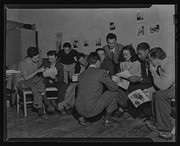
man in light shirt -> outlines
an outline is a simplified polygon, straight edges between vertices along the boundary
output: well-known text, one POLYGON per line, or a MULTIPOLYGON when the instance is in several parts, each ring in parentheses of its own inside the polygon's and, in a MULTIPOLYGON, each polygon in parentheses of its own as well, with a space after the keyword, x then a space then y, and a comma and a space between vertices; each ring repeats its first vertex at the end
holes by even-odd
POLYGON ((153 86, 147 89, 146 90, 145 88, 143 92, 147 92, 154 93, 152 96, 152 105, 153 121, 151 122, 147 122, 147 125, 150 129, 157 130, 162 138, 171 138, 172 136, 171 134, 172 126, 170 118, 171 110, 171 99, 175 99, 175 59, 171 58, 172 57, 167 57, 166 53, 159 47, 158 47, 151 49, 148 56, 149 56, 150 62, 150 70, 153 77, 154 84, 161 90, 156 91, 153 86), (159 73, 157 73, 157 68, 158 70, 159 73))

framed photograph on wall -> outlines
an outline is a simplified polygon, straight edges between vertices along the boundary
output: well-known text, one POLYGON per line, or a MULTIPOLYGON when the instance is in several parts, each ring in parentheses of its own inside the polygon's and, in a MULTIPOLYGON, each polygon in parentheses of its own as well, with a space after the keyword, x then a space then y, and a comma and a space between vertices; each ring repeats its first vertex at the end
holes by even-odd
POLYGON ((60 52, 58 51, 62 49, 63 33, 64 32, 59 32, 57 33, 56 34, 56 39, 55 44, 56 48, 55 48, 57 52, 60 52))
POLYGON ((140 11, 142 12, 138 12, 136 18, 136 22, 139 23, 144 22, 145 16, 145 15, 144 11, 140 11))
POLYGON ((101 46, 101 38, 98 38, 97 37, 95 46, 101 46))
POLYGON ((110 30, 115 30, 115 26, 114 22, 110 22, 109 26, 110 24, 110 30))
POLYGON ((88 40, 84 40, 84 42, 83 46, 87 48, 88 46, 89 48, 89 41, 88 40))
POLYGON ((148 35, 152 35, 157 34, 160 32, 160 25, 158 24, 153 24, 155 25, 151 25, 147 26, 148 30, 148 35))
POLYGON ((72 38, 71 41, 72 48, 77 49, 79 48, 80 44, 80 39, 78 38, 72 38))
POLYGON ((136 37, 139 38, 144 38, 145 36, 145 28, 144 24, 138 24, 136 27, 136 37))

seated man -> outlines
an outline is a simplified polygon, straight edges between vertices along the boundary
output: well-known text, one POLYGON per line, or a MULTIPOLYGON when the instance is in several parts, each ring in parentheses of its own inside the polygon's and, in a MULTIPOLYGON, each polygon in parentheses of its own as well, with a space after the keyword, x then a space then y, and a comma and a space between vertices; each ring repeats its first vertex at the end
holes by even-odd
POLYGON ((41 118, 46 118, 48 117, 44 116, 42 101, 44 101, 46 109, 49 112, 53 112, 54 110, 55 109, 51 106, 49 101, 47 100, 46 91, 43 81, 43 78, 38 76, 38 74, 43 72, 46 69, 43 67, 39 69, 38 69, 40 65, 39 58, 39 52, 38 48, 34 47, 29 47, 27 51, 27 56, 19 65, 19 69, 21 72, 18 77, 17 80, 17 88, 21 90, 31 89, 32 90, 33 98, 33 106, 38 109, 38 116, 41 118))
MULTIPOLYGON (((65 98, 65 100, 64 101, 59 103, 58 106, 58 108, 59 110, 64 109, 64 106, 67 110, 68 108, 72 108, 74 107, 75 99, 77 84, 77 82, 71 82, 66 91, 65 98)), ((88 63, 84 54, 83 53, 79 53, 78 57, 77 58, 78 63, 80 64, 79 67, 81 67, 77 70, 79 70, 79 72, 77 71, 76 73, 80 73, 84 71, 87 68, 88 64, 88 63)))
POLYGON ((153 77, 154 84, 161 90, 156 91, 153 87, 146 89, 145 88, 143 92, 147 92, 154 93, 152 97, 152 110, 153 118, 152 122, 147 122, 147 126, 151 129, 154 130, 159 131, 160 136, 164 138, 172 138, 171 132, 172 128, 171 119, 170 121, 171 107, 171 99, 175 99, 175 59, 170 57, 167 57, 166 53, 159 47, 158 47, 151 49, 149 55, 148 54, 150 61, 150 70, 153 77))
POLYGON ((98 54, 100 58, 101 63, 100 68, 100 69, 104 69, 108 71, 108 74, 110 77, 115 74, 114 71, 115 73, 112 60, 109 59, 106 55, 106 53, 104 49, 103 48, 99 48, 97 49, 96 50, 96 51, 98 54))
MULTIPOLYGON (((45 58, 42 63, 41 66, 44 66, 44 68, 53 68, 55 67, 57 71, 57 76, 56 74, 55 78, 47 77, 45 79, 45 83, 46 87, 56 87, 58 90, 58 97, 57 104, 55 104, 55 107, 57 107, 57 106, 60 102, 64 101, 64 97, 66 92, 66 90, 68 86, 69 85, 64 82, 64 76, 63 65, 59 62, 57 60, 57 54, 55 50, 52 50, 47 52, 47 57, 49 58, 45 58)), ((65 113, 66 112, 63 109, 59 112, 64 115, 65 113)))
POLYGON ((91 52, 93 53, 90 53, 87 59, 89 64, 89 67, 78 76, 78 85, 77 97, 75 100, 75 107, 77 111, 80 115, 82 115, 79 119, 80 123, 83 125, 88 126, 89 124, 90 123, 86 122, 86 118, 92 117, 98 115, 96 114, 100 114, 106 107, 106 115, 104 120, 104 124, 105 126, 114 125, 114 121, 111 117, 112 112, 117 108, 117 98, 118 92, 117 94, 118 87, 115 82, 114 83, 108 75, 106 71, 102 69, 98 69, 100 65, 100 58, 96 52, 91 52), (108 90, 104 92, 103 91, 103 84, 107 85, 108 90))

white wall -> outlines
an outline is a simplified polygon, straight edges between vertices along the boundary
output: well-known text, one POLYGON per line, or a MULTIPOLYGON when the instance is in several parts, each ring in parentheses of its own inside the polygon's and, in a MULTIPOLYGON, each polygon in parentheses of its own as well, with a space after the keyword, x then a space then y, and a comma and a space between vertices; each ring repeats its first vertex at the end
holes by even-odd
POLYGON ((173 16, 175 12, 174 5, 154 5, 150 8, 132 9, 25 9, 7 9, 7 20, 10 20, 19 22, 32 24, 36 24, 36 28, 39 34, 39 46, 43 51, 43 56, 46 56, 46 53, 48 50, 55 49, 55 37, 57 32, 63 32, 63 42, 69 41, 70 42, 73 37, 80 37, 81 45, 79 51, 86 53, 96 50, 95 41, 99 36, 103 47, 106 43, 105 36, 110 32, 109 27, 109 22, 114 22, 117 30, 111 31, 116 34, 118 38, 117 42, 125 45, 130 42, 134 44, 132 45, 136 48, 137 44, 143 41, 145 41, 149 43, 151 47, 162 47, 167 53, 169 55, 174 57, 175 51, 173 16), (145 18, 144 22, 145 28, 145 37, 140 39, 136 37, 136 18, 137 12, 141 11, 145 11, 145 18), (155 35, 148 35, 147 32, 146 26, 158 23, 160 24, 160 30, 159 34, 155 35), (90 44, 89 49, 85 49, 83 46, 83 39, 88 39, 90 44))

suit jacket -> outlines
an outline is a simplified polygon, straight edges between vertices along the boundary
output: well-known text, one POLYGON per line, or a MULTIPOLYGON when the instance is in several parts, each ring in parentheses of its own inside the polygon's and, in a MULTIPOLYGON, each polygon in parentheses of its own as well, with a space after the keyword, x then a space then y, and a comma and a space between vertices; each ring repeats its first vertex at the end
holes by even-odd
POLYGON ((103 47, 105 51, 107 56, 116 64, 119 64, 119 59, 120 53, 122 49, 124 46, 122 44, 116 43, 115 47, 114 58, 112 55, 110 51, 110 49, 108 45, 107 45, 103 47))
MULTIPOLYGON (((56 76, 58 78, 57 81, 58 82, 62 82, 63 81, 64 83, 64 73, 63 68, 64 68, 62 64, 58 61, 57 61, 55 65, 56 68, 58 73, 56 76)), ((47 58, 43 58, 43 60, 41 66, 42 68, 44 66, 46 68, 50 68, 50 63, 47 58)))
MULTIPOLYGON (((112 81, 106 70, 96 68, 92 67, 89 67, 78 76, 78 86, 77 97, 75 102, 75 106, 78 112, 85 115, 91 115, 91 112, 94 108, 100 96, 102 95, 103 91, 103 84, 107 86, 108 90, 113 91, 117 91, 118 89, 118 87, 116 83, 112 81)), ((102 104, 104 104, 103 102, 102 104)))

